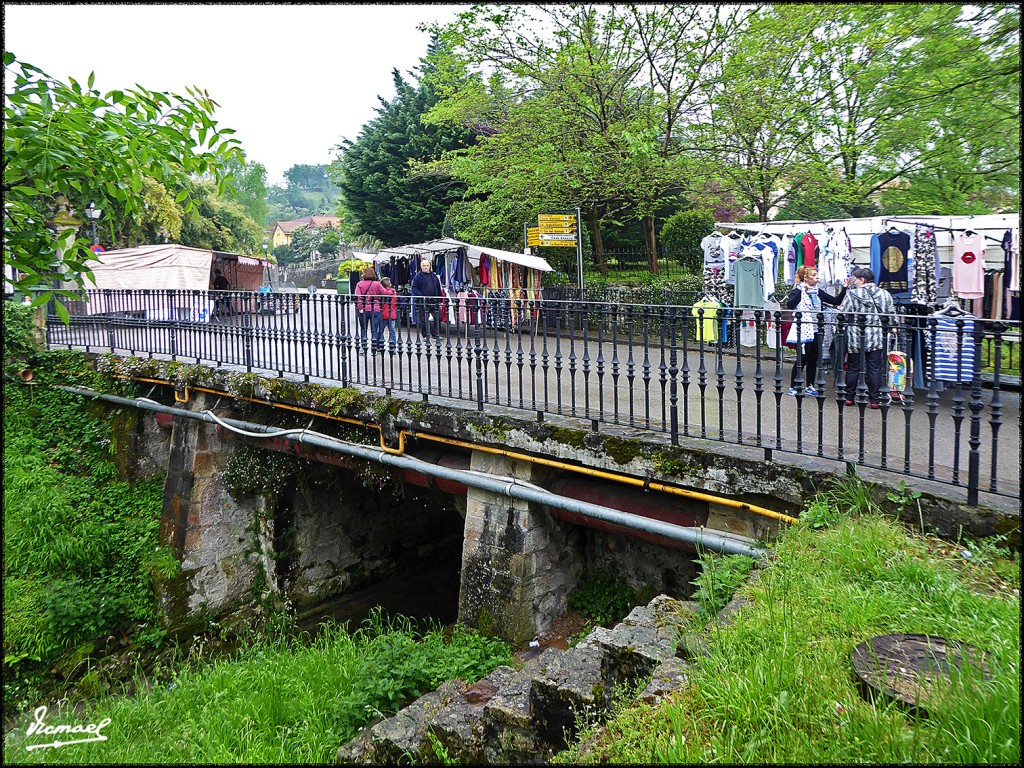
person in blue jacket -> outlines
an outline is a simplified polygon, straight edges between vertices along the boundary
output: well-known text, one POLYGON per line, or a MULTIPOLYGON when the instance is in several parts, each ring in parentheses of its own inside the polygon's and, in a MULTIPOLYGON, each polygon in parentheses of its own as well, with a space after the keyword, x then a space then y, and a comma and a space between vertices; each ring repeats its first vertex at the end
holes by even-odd
POLYGON ((420 270, 413 278, 411 284, 411 294, 414 298, 421 336, 429 340, 432 331, 434 338, 440 338, 441 301, 442 293, 441 283, 436 274, 431 271, 431 265, 429 259, 423 259, 420 264, 420 270))

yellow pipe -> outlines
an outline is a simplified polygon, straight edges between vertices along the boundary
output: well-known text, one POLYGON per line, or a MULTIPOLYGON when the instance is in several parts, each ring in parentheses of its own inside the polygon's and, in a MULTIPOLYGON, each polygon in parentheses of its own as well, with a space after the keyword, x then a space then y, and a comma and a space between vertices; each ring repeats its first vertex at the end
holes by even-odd
MULTIPOLYGON (((632 477, 529 455, 430 434, 421 434, 406 430, 399 431, 399 449, 389 448, 384 441, 383 429, 380 425, 368 424, 359 420, 337 416, 283 403, 275 403, 255 398, 241 397, 249 401, 375 429, 379 432, 381 449, 392 455, 403 455, 405 451, 405 437, 420 438, 453 446, 499 455, 518 460, 654 490, 697 500, 720 504, 790 524, 798 523, 798 519, 760 506, 677 487, 654 481, 647 481, 632 477)), ((192 387, 198 391, 228 397, 237 397, 230 393, 199 387, 192 387)), ((148 379, 137 379, 145 382, 171 385, 171 383, 148 379)))
POLYGON ((484 446, 444 437, 426 434, 421 435, 410 433, 414 437, 421 438, 454 446, 505 456, 511 458, 596 477, 695 499, 721 504, 784 522, 791 523, 799 522, 796 518, 751 504, 714 496, 658 482, 650 482, 629 476, 619 475, 595 469, 569 464, 559 461, 515 453, 511 451, 484 446))

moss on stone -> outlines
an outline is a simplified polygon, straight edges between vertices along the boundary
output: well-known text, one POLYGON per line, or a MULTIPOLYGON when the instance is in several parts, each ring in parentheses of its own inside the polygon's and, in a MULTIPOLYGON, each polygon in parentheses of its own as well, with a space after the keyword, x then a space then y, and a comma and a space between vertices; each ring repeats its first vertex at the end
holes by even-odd
POLYGON ((486 637, 492 637, 494 634, 494 616, 486 609, 482 608, 478 614, 476 622, 476 628, 479 633, 486 637))
POLYGON ((469 429, 485 438, 493 440, 503 441, 507 440, 508 435, 513 426, 503 417, 496 417, 482 423, 472 422, 468 424, 469 429))
POLYGON ((554 426, 549 427, 551 439, 574 448, 581 450, 585 448, 585 439, 587 436, 587 432, 581 430, 577 430, 554 426))
POLYGON ((604 436, 603 441, 603 451, 619 464, 622 465, 627 464, 636 458, 645 454, 643 445, 637 441, 633 440, 609 436, 604 436))

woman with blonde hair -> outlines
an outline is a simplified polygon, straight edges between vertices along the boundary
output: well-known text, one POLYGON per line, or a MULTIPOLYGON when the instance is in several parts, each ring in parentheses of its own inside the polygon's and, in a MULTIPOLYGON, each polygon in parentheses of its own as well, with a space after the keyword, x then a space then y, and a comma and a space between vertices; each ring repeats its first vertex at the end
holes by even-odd
POLYGON ((803 392, 804 396, 817 397, 818 391, 814 388, 822 340, 822 335, 819 320, 821 313, 821 305, 839 306, 845 296, 848 279, 836 297, 818 287, 817 269, 807 265, 797 268, 794 288, 786 302, 786 308, 797 311, 785 340, 787 345, 798 347, 798 356, 791 373, 791 386, 787 393, 792 396, 798 395, 797 378, 801 369, 806 370, 803 392))

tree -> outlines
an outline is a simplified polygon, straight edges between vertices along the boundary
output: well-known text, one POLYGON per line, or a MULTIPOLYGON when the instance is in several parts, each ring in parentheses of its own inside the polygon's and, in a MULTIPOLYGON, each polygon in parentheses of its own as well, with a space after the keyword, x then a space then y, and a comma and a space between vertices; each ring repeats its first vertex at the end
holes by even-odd
MULTIPOLYGON (((473 140, 472 132, 459 125, 425 125, 420 119, 439 98, 430 79, 424 76, 416 86, 407 83, 397 69, 392 73, 397 96, 389 102, 381 98, 376 117, 364 126, 355 141, 347 139, 338 148, 343 154, 330 165, 329 174, 342 192, 344 206, 354 218, 358 231, 376 236, 388 245, 417 242, 440 236, 442 225, 449 206, 462 195, 463 186, 440 174, 412 176, 409 171, 411 162, 436 160, 444 151, 470 145, 473 140)), ((421 72, 431 65, 423 63, 421 72)))
POLYGON ((265 166, 257 162, 248 163, 243 157, 236 156, 229 159, 225 166, 225 171, 230 174, 225 195, 239 204, 251 219, 259 223, 266 223, 269 208, 268 201, 268 187, 266 181, 267 172, 265 166))
POLYGON ((538 198, 537 187, 555 198, 554 207, 580 206, 588 220, 599 266, 603 257, 601 224, 631 217, 641 220, 652 272, 657 272, 656 212, 699 179, 686 151, 690 129, 707 113, 706 95, 720 78, 718 50, 738 28, 742 11, 708 6, 626 7, 575 5, 474 7, 437 33, 478 79, 462 78, 467 87, 453 89, 431 117, 487 125, 489 129, 472 148, 452 160, 449 169, 477 195, 538 198), (481 71, 496 70, 507 95, 491 89, 493 97, 489 102, 481 71))
MULTIPOLYGON (((46 224, 54 215, 58 195, 67 198, 75 211, 82 211, 90 200, 108 213, 139 222, 145 221, 146 177, 163 186, 187 212, 195 208, 185 188, 191 175, 212 174, 218 185, 224 184, 223 164, 239 151, 231 130, 219 128, 212 117, 216 104, 205 91, 189 87, 187 97, 135 87, 101 94, 92 87, 94 77, 91 73, 84 87, 71 77, 66 84, 4 51, 5 81, 14 82, 7 94, 4 115, 3 224, 4 260, 22 275, 15 284, 16 289, 29 295, 32 289, 52 286, 56 279, 70 280, 82 288, 92 254, 84 237, 71 242, 70 230, 56 238, 46 224)), ((34 301, 40 305, 57 295, 76 295, 69 291, 45 290, 34 301)), ((66 319, 66 309, 57 301, 57 312, 66 319)))
POLYGON ((327 172, 327 165, 295 164, 284 173, 289 189, 296 189, 317 192, 327 192, 331 185, 327 172))
POLYGON ((280 265, 287 265, 297 261, 294 249, 288 244, 282 244, 277 246, 273 249, 272 253, 276 261, 280 265))
POLYGON ((715 218, 709 210, 688 210, 678 212, 669 218, 663 226, 661 233, 662 244, 670 256, 678 258, 686 269, 697 274, 701 272, 703 261, 702 240, 714 228, 715 218))
POLYGON ((254 253, 265 237, 264 228, 249 216, 245 209, 235 200, 219 195, 215 186, 211 181, 197 179, 186 182, 186 191, 193 204, 192 210, 184 214, 180 238, 180 244, 192 247, 239 253, 254 253))

